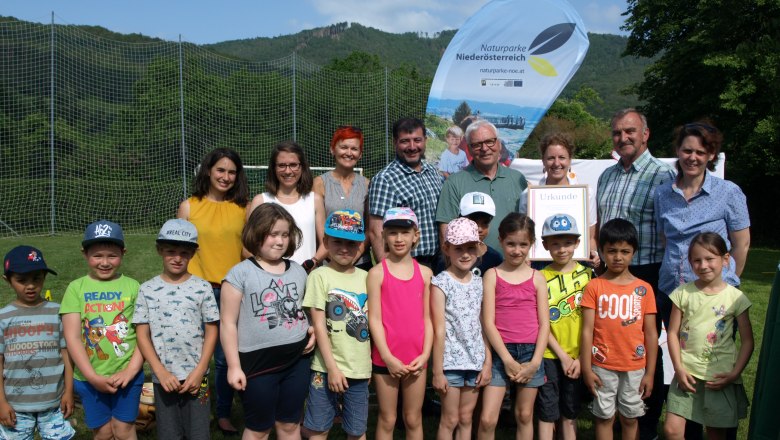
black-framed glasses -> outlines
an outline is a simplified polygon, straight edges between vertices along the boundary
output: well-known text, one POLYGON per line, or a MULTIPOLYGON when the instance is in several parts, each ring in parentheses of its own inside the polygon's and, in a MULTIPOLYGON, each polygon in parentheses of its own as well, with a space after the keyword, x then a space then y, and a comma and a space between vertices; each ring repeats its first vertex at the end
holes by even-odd
POLYGON ((470 148, 475 149, 475 150, 483 148, 483 147, 492 148, 496 145, 497 141, 497 138, 491 138, 483 141, 471 143, 469 144, 470 148))
POLYGON ((286 169, 288 169, 292 171, 298 171, 301 167, 301 163, 277 163, 276 165, 276 169, 280 171, 282 171, 286 169))

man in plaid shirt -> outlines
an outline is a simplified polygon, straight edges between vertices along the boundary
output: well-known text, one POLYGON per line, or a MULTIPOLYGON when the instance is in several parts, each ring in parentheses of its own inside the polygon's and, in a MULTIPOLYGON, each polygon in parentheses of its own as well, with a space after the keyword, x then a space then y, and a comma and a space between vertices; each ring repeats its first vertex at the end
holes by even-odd
POLYGON ((382 237, 382 222, 386 210, 393 207, 410 207, 415 213, 419 222, 420 236, 419 244, 411 253, 419 263, 432 267, 436 260, 439 248, 437 229, 435 219, 437 201, 441 191, 443 179, 436 168, 424 160, 426 144, 426 135, 424 122, 416 118, 402 118, 393 124, 393 141, 397 157, 371 179, 368 198, 369 202, 369 237, 376 261, 380 261, 385 255, 382 237))
MULTIPOLYGON (((630 221, 638 231, 639 247, 629 268, 631 273, 651 285, 655 293, 657 306, 661 307, 658 297, 660 293, 658 289, 659 272, 664 252, 664 244, 657 231, 654 215, 654 195, 656 188, 664 182, 676 177, 673 169, 652 156, 646 145, 650 134, 645 116, 635 109, 629 108, 618 111, 613 117, 611 125, 614 150, 620 157, 618 163, 604 171, 599 178, 597 187, 598 217, 599 225, 615 218, 620 218, 630 221)), ((662 357, 659 352, 652 395, 645 401, 648 407, 647 414, 639 419, 640 440, 649 440, 657 438, 657 426, 664 398, 662 357)), ((661 320, 657 319, 659 333, 661 320)))

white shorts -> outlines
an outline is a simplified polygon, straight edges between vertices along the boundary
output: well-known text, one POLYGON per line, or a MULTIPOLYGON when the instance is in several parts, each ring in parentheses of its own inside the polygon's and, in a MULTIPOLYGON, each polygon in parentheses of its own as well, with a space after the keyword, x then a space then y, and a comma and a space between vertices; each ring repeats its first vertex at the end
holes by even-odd
POLYGON ((596 395, 591 405, 591 411, 595 417, 602 419, 609 419, 614 416, 617 408, 621 415, 627 418, 637 418, 645 414, 646 407, 638 390, 645 373, 645 369, 623 372, 610 370, 593 365, 593 372, 601 379, 602 387, 596 389, 596 395))

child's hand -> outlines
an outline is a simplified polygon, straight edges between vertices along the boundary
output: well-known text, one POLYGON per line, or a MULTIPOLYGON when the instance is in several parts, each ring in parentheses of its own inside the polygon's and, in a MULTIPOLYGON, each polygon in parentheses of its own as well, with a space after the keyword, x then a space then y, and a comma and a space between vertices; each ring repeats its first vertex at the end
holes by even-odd
POLYGON ((434 373, 432 379, 432 384, 435 391, 441 396, 445 396, 448 390, 449 384, 443 372, 438 373, 434 373))
POLYGON ((246 386, 246 376, 239 366, 239 368, 232 368, 228 368, 227 378, 229 385, 233 388, 240 391, 244 391, 246 386))
POLYGON ((399 379, 404 377, 410 373, 408 366, 404 365, 401 361, 394 357, 385 361, 385 362, 390 373, 391 377, 399 379))
POLYGON ((652 393, 653 389, 653 385, 654 379, 652 375, 645 373, 640 383, 639 389, 638 391, 642 399, 647 399, 652 393))
POLYGON ((98 391, 109 394, 115 394, 118 388, 115 384, 116 382, 114 377, 109 377, 97 375, 88 382, 98 391))
POLYGON ((62 415, 63 413, 63 418, 67 419, 72 415, 75 403, 74 400, 74 396, 72 391, 64 393, 61 399, 61 403, 60 408, 62 415))
POLYGON ((196 395, 200 390, 201 385, 203 380, 204 372, 199 371, 196 367, 192 372, 189 373, 184 382, 180 384, 179 394, 183 394, 188 392, 193 395, 196 395))
POLYGON ((482 388, 490 384, 492 377, 492 362, 484 362, 482 369, 478 375, 476 379, 476 389, 482 388))
POLYGON ((601 262, 600 257, 597 251, 591 249, 590 253, 590 257, 588 260, 592 267, 597 268, 601 265, 601 262))
POLYGON ((532 362, 526 362, 521 364, 520 365, 520 371, 516 378, 516 382, 524 384, 530 383, 536 373, 539 369, 539 365, 532 362))
POLYGON ((603 387, 603 384, 599 377, 590 369, 586 369, 582 371, 583 381, 592 395, 595 397, 597 388, 603 387))
POLYGON ((504 368, 506 373, 511 381, 515 382, 519 382, 518 377, 522 369, 520 364, 513 359, 509 362, 504 362, 504 368))
POLYGON ((328 371, 328 386, 330 391, 341 394, 345 392, 349 387, 347 379, 341 370, 337 368, 333 368, 328 371))
POLYGON ((687 392, 695 393, 695 387, 696 381, 694 377, 688 373, 685 369, 681 367, 679 371, 675 371, 675 376, 677 380, 677 385, 680 390, 687 392))
POLYGON ((309 339, 302 353, 304 355, 309 353, 313 351, 316 345, 316 337, 314 331, 314 327, 310 326, 307 331, 308 335, 309 335, 309 339))
POLYGON ((160 373, 155 373, 161 385, 165 391, 169 393, 176 392, 180 390, 181 385, 178 379, 171 373, 167 369, 163 369, 160 373))
POLYGON ((15 411, 7 401, 3 401, 5 402, 0 403, 0 424, 7 427, 15 427, 16 422, 16 418, 15 411))
POLYGON ((733 372, 728 373, 714 374, 715 380, 705 382, 705 388, 714 390, 718 390, 722 389, 729 384, 735 381, 738 376, 733 374, 733 372))
POLYGON ((566 363, 562 358, 561 361, 564 368, 564 372, 566 376, 572 379, 576 379, 580 377, 581 371, 581 367, 579 359, 573 359, 570 357, 568 357, 568 361, 566 363))
POLYGON ((139 372, 132 372, 130 368, 126 368, 114 374, 108 379, 113 380, 114 386, 118 389, 124 389, 136 376, 139 372))
POLYGON ((409 372, 415 376, 419 376, 421 374, 425 371, 425 364, 427 360, 427 356, 421 355, 414 359, 411 363, 407 365, 409 372))

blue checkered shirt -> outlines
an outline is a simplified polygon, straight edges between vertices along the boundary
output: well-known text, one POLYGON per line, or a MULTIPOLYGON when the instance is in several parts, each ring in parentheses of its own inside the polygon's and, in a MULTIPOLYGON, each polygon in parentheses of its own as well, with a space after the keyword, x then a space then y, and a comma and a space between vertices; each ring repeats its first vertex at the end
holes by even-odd
POLYGON ((674 179, 675 175, 673 168, 654 158, 647 149, 626 171, 621 160, 615 165, 605 170, 599 178, 597 189, 598 211, 599 224, 602 225, 613 218, 620 218, 630 221, 638 230, 639 251, 634 254, 632 265, 641 265, 661 262, 664 254, 664 249, 658 234, 654 212, 654 195, 656 188, 664 182, 674 179))
POLYGON ((433 256, 439 248, 438 241, 438 231, 435 219, 437 202, 442 188, 443 178, 435 167, 423 161, 421 171, 417 172, 400 161, 397 158, 373 177, 370 182, 369 191, 369 214, 376 216, 383 217, 387 209, 394 207, 409 207, 414 211, 418 219, 420 234, 420 242, 417 248, 412 251, 412 256, 433 256))

